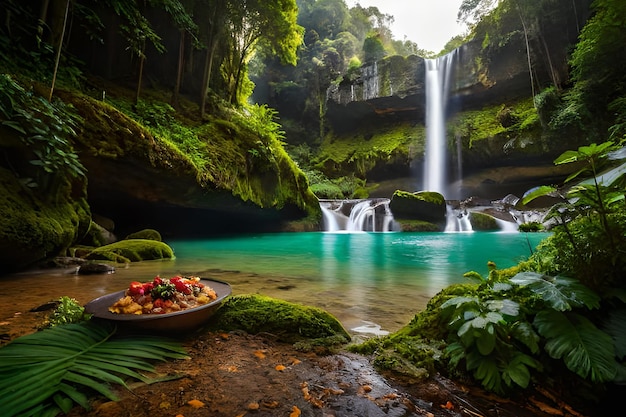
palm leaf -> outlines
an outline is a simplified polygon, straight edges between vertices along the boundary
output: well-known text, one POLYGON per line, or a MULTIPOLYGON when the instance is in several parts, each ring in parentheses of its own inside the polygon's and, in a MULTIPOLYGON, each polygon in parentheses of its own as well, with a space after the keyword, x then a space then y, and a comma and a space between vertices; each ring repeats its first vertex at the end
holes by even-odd
POLYGON ((537 314, 533 323, 541 335, 546 338, 545 350, 553 359, 562 359, 569 370, 584 378, 589 378, 593 382, 604 382, 612 380, 617 373, 618 365, 615 359, 615 354, 612 339, 608 334, 600 330, 588 319, 576 313, 565 313, 549 309, 541 311, 537 314))
POLYGON ((111 384, 127 387, 124 378, 132 378, 148 383, 153 381, 136 370, 151 372, 155 369, 150 361, 187 358, 182 346, 167 339, 154 337, 139 337, 115 338, 115 328, 90 322, 58 326, 18 338, 0 349, 0 415, 7 417, 19 415, 55 415, 60 411, 64 412, 75 403, 85 408, 89 406, 87 393, 96 392, 112 400, 117 399, 111 384))

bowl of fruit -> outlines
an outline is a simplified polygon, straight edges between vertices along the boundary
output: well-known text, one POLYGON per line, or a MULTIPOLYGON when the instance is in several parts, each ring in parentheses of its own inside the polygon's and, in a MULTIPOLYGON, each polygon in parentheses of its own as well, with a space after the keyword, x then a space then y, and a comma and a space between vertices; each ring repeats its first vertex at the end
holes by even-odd
POLYGON ((115 322, 121 326, 152 331, 159 331, 171 333, 180 333, 194 330, 206 323, 219 307, 225 298, 230 295, 232 291, 230 285, 225 282, 197 277, 176 276, 169 278, 162 278, 158 276, 152 280, 144 282, 132 281, 126 289, 102 296, 88 302, 85 306, 85 311, 96 318, 115 322))

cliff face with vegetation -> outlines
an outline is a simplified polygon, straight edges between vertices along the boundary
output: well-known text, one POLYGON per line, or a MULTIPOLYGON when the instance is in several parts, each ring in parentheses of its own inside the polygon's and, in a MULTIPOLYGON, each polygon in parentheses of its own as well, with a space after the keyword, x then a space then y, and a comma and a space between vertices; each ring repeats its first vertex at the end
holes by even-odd
MULTIPOLYGON (((588 15, 588 2, 561 2, 541 18, 535 18, 532 29, 523 30, 522 18, 511 12, 502 11, 496 20, 487 19, 475 28, 472 39, 452 52, 454 65, 448 105, 447 136, 450 167, 462 167, 463 175, 482 173, 482 182, 501 182, 502 177, 484 171, 514 166, 549 166, 554 158, 565 150, 585 143, 588 139, 582 131, 571 132, 565 141, 549 123, 554 107, 554 92, 568 88, 570 66, 568 56, 588 15)), ((326 112, 329 128, 320 148, 319 166, 326 172, 339 173, 353 169, 371 181, 413 175, 420 172, 425 144, 425 115, 426 111, 425 60, 416 56, 403 57, 391 56, 362 67, 359 73, 344 77, 342 81, 330 88, 326 112), (393 138, 383 144, 376 143, 382 137, 393 138), (361 142, 371 144, 366 150, 362 150, 361 142)), ((564 174, 539 170, 518 171, 512 181, 528 186, 533 182, 564 174)), ((475 185, 462 191, 465 196, 481 192, 475 185)), ((456 178, 459 173, 450 171, 449 178, 456 178)), ((416 183, 421 181, 418 173, 416 183)))

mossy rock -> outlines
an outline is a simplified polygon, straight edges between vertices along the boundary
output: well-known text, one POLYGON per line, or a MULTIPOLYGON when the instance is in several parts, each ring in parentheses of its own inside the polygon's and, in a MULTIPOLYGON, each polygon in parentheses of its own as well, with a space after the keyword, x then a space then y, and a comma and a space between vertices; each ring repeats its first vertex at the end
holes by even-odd
POLYGON ((437 232, 441 230, 441 226, 430 222, 419 220, 395 219, 403 232, 437 232))
POLYGON ((395 219, 400 221, 405 220, 417 220, 433 224, 438 226, 437 230, 441 230, 445 226, 446 218, 446 205, 445 198, 440 193, 427 191, 422 191, 413 193, 396 189, 390 203, 390 207, 395 219))
POLYGON ((173 251, 166 243, 145 239, 132 239, 130 240, 124 240, 107 245, 99 247, 90 252, 86 259, 91 260, 106 260, 119 263, 137 262, 139 261, 165 259, 173 259, 174 255, 173 251))
POLYGON ((70 180, 58 177, 60 184, 52 194, 45 196, 39 188, 33 190, 22 185, 13 172, 0 166, 0 264, 3 268, 0 274, 23 269, 59 255, 64 255, 68 249, 85 235, 89 229, 91 214, 84 192, 86 185, 83 179, 70 180))
POLYGON ((160 233, 156 230, 152 229, 143 229, 143 230, 133 233, 129 234, 126 238, 127 239, 141 239, 152 240, 160 242, 162 242, 162 238, 160 233))
POLYGON ((472 226, 472 229, 476 231, 486 231, 499 230, 499 227, 495 218, 487 214, 479 212, 469 212, 469 220, 472 226))
POLYGON ((249 334, 270 333, 276 335, 280 340, 290 342, 300 341, 304 339, 324 339, 334 342, 341 341, 345 344, 350 340, 350 336, 337 319, 329 313, 319 308, 297 304, 260 295, 242 295, 229 297, 215 314, 213 327, 223 330, 243 330, 249 334))

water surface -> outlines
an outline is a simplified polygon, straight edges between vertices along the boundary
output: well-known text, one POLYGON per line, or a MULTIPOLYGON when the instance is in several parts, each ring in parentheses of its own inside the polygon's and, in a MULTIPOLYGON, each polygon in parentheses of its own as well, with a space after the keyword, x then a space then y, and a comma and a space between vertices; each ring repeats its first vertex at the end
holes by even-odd
POLYGON ((125 288, 130 281, 147 281, 158 275, 165 277, 181 274, 195 275, 227 281, 233 286, 233 294, 257 293, 291 301, 321 307, 336 315, 348 329, 373 322, 388 331, 395 331, 410 320, 415 313, 423 309, 429 299, 447 285, 467 281, 462 274, 471 270, 487 275, 487 261, 494 261, 499 268, 509 267, 526 258, 546 234, 500 233, 337 233, 309 232, 250 235, 197 240, 167 241, 177 255, 175 260, 143 262, 117 266, 116 273, 108 275, 75 275, 72 270, 19 274, 0 278, 0 321, 7 319, 17 311, 23 311, 65 295, 75 298, 82 303, 104 294, 125 288))

